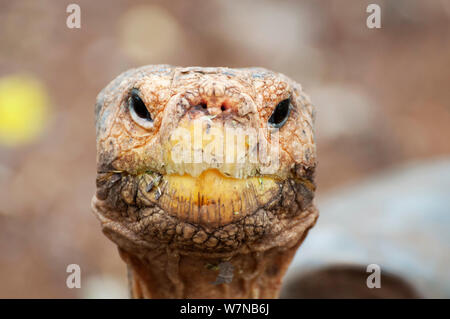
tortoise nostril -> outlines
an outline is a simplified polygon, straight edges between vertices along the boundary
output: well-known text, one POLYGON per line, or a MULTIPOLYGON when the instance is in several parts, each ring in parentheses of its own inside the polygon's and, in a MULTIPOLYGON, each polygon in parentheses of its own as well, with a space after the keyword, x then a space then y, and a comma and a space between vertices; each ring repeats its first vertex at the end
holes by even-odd
POLYGON ((221 111, 225 111, 227 108, 223 103, 221 106, 221 111))
POLYGON ((207 104, 206 103, 202 103, 200 104, 203 109, 206 109, 207 108, 207 104))

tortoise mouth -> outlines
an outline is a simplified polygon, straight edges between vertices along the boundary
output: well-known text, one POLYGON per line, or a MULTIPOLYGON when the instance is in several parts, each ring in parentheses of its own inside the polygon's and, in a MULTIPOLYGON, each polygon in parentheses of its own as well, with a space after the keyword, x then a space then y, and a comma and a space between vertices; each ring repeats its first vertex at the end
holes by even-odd
POLYGON ((253 213, 260 208, 265 206, 280 194, 280 182, 277 178, 269 176, 256 176, 244 178, 235 178, 226 176, 216 169, 207 169, 198 176, 172 174, 162 175, 157 186, 156 183, 147 194, 150 201, 157 205, 167 213, 183 221, 199 225, 216 227, 226 225, 237 221, 253 213))
POLYGON ((217 169, 209 167, 196 177, 186 173, 182 175, 177 173, 164 174, 153 171, 147 171, 137 174, 132 174, 117 171, 97 174, 97 197, 101 200, 105 200, 112 210, 127 211, 133 206, 136 210, 157 207, 165 213, 181 221, 206 227, 218 227, 234 223, 245 217, 254 214, 258 209, 269 206, 271 202, 279 200, 284 180, 276 176, 266 175, 238 178, 227 176, 217 169))
POLYGON ((271 176, 256 176, 239 179, 226 176, 215 169, 209 169, 196 176, 148 172, 137 174, 122 172, 100 173, 97 178, 97 192, 93 200, 93 209, 104 225, 104 231, 109 233, 112 238, 119 234, 132 242, 136 241, 144 245, 152 245, 171 244, 183 249, 192 250, 221 252, 230 251, 247 244, 266 239, 275 238, 284 229, 290 229, 315 212, 312 203, 314 191, 313 186, 308 180, 291 176, 285 179, 271 176))

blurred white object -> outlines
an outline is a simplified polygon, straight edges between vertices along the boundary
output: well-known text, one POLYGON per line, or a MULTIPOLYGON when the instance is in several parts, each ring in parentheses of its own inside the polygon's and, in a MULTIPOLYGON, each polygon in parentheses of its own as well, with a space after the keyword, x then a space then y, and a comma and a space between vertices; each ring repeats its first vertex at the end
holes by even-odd
POLYGON ((114 277, 110 276, 100 276, 98 275, 87 278, 85 285, 82 281, 81 291, 80 298, 91 299, 125 299, 129 298, 129 293, 126 285, 120 280, 114 277))
POLYGON ((357 264, 361 265, 378 264, 382 271, 390 272, 406 280, 425 298, 450 298, 450 159, 442 159, 418 163, 413 163, 383 173, 357 184, 317 198, 317 202, 320 212, 319 220, 302 245, 288 271, 285 281, 291 280, 300 273, 333 264, 357 264))

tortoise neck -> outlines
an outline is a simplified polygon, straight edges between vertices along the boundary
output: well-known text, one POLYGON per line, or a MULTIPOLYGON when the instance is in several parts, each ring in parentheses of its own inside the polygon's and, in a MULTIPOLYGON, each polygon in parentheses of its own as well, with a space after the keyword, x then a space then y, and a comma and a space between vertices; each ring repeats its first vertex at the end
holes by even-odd
POLYGON ((122 249, 119 249, 121 257, 128 265, 131 298, 277 298, 280 290, 282 279, 301 241, 286 250, 278 247, 261 252, 254 252, 246 254, 239 254, 225 260, 220 258, 210 258, 179 254, 177 251, 162 250, 152 251, 143 256, 134 255, 122 249))

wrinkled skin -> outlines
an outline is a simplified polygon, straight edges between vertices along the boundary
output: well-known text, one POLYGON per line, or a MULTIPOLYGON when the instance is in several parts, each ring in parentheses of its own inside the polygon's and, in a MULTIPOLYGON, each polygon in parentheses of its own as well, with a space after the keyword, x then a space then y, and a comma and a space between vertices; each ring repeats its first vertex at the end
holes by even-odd
POLYGON ((173 298, 200 298, 217 297, 240 298, 276 297, 284 274, 297 248, 317 219, 318 213, 313 203, 316 156, 313 128, 314 110, 300 85, 283 75, 259 68, 241 69, 189 67, 183 68, 164 65, 154 65, 130 70, 117 77, 98 95, 96 107, 97 151, 97 191, 92 203, 93 209, 100 220, 105 234, 118 245, 121 256, 129 266, 132 297, 173 298), (269 161, 279 160, 277 168, 266 175, 263 165, 247 162, 238 167, 231 165, 175 165, 170 156, 172 132, 181 127, 188 128, 193 121, 206 116, 209 122, 206 132, 212 127, 221 130, 230 123, 233 127, 263 129, 261 141, 279 145, 278 152, 265 154, 269 161), (151 126, 145 127, 134 120, 130 111, 130 91, 137 90, 152 118, 151 126), (290 98, 290 112, 286 122, 277 131, 270 127, 268 120, 278 103, 290 98), (222 266, 231 269, 229 282, 214 284, 222 266))

